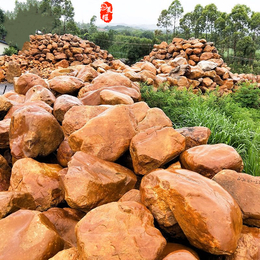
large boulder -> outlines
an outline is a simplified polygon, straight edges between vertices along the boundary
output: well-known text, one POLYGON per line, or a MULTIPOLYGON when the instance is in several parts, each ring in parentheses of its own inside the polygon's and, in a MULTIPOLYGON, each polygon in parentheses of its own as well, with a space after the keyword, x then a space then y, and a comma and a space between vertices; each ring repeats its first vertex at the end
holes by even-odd
POLYGON ((236 201, 240 207, 242 211, 243 215, 244 223, 248 224, 251 226, 255 226, 260 227, 260 207, 258 199, 260 196, 260 177, 254 176, 249 175, 245 173, 239 173, 233 170, 222 170, 213 177, 214 182, 215 181, 231 194, 231 195, 236 201))
POLYGON ((51 164, 41 163, 33 159, 29 158, 24 158, 15 162, 12 169, 12 175, 11 175, 9 191, 25 192, 31 194, 35 201, 37 210, 42 211, 46 210, 51 207, 56 206, 63 201, 63 191, 59 181, 58 172, 63 168, 57 164, 51 164))
POLYGON ((80 150, 85 152, 96 156, 102 159, 110 161, 114 161, 118 159, 122 154, 128 150, 131 140, 136 133, 136 128, 137 124, 134 116, 129 107, 124 105, 118 105, 108 109, 104 112, 98 116, 91 119, 81 128, 70 135, 68 140, 69 144, 73 151, 78 151, 80 150))
POLYGON ((6 97, 4 96, 0 96, 0 120, 2 120, 5 116, 12 106, 12 102, 6 97))
POLYGON ((79 260, 79 254, 76 247, 72 247, 68 249, 65 249, 57 253, 56 255, 49 259, 50 260, 79 260))
POLYGON ((0 121, 0 149, 4 149, 9 148, 9 135, 10 125, 11 119, 5 119, 0 121))
POLYGON ((67 137, 66 139, 65 137, 64 141, 62 141, 58 149, 57 150, 57 159, 60 165, 64 167, 67 167, 68 163, 73 155, 74 155, 74 153, 70 147, 68 143, 67 137))
POLYGON ((10 83, 14 83, 15 79, 15 77, 17 77, 21 76, 21 67, 19 63, 14 61, 10 61, 12 62, 9 62, 8 68, 6 72, 6 77, 5 75, 6 80, 10 83))
POLYGON ((130 105, 134 103, 133 99, 128 95, 115 91, 107 89, 105 89, 100 92, 100 94, 101 104, 114 105, 123 104, 130 105))
POLYGON ((48 83, 43 79, 39 76, 35 74, 31 73, 27 73, 25 74, 24 74, 18 78, 15 78, 14 85, 14 89, 16 93, 25 95, 28 90, 34 86, 39 85, 44 86, 42 87, 48 88, 48 83))
POLYGON ((131 259, 140 260, 144 259, 149 260, 153 260, 158 259, 166 244, 166 242, 159 230, 154 227, 152 214, 142 204, 131 201, 129 202, 115 202, 100 206, 90 211, 76 226, 76 233, 78 241, 78 249, 83 260, 84 259, 99 259, 101 260, 117 258, 123 260, 127 260, 131 259))
POLYGON ((84 86, 84 85, 83 81, 78 78, 71 76, 58 76, 51 79, 48 81, 50 89, 51 89, 61 94, 70 94, 77 91, 82 87, 84 86))
POLYGON ((16 259, 23 260, 43 260, 48 259, 53 256, 58 252, 63 249, 63 242, 61 238, 60 238, 51 222, 40 212, 36 211, 24 210, 20 210, 1 220, 0 221, 0 260, 12 260, 16 259))
POLYGON ((214 181, 194 172, 186 170, 178 169, 170 172, 166 170, 158 169, 143 177, 140 188, 142 201, 150 210, 159 224, 165 229, 171 228, 177 221, 185 235, 191 244, 196 247, 212 254, 220 255, 225 254, 229 255, 235 252, 242 227, 242 214, 238 205, 228 192, 214 181))
POLYGON ((185 138, 171 127, 158 128, 149 128, 145 131, 143 131, 134 136, 130 144, 130 152, 133 163, 134 171, 139 174, 144 175, 155 169, 160 167, 172 160, 183 152, 185 148, 185 138))
POLYGON ((224 144, 219 144, 209 145, 205 144, 207 145, 202 145, 191 148, 185 151, 181 154, 180 159, 183 168, 193 171, 197 172, 207 177, 212 178, 215 174, 224 169, 231 169, 237 171, 241 171, 243 168, 243 164, 241 156, 237 152, 234 148, 228 145, 224 144))
POLYGON ((34 158, 38 156, 47 156, 58 148, 59 144, 63 141, 64 136, 61 127, 53 115, 49 113, 44 109, 37 106, 25 106, 14 113, 11 120, 10 129, 10 144, 11 152, 14 158, 18 159, 26 157, 34 158))
POLYGON ((92 67, 89 65, 81 67, 81 69, 79 69, 79 71, 77 75, 77 78, 81 79, 84 82, 90 82, 95 78, 99 75, 98 74, 96 70, 92 67))
POLYGON ((94 156, 81 152, 76 152, 68 164, 68 170, 66 174, 61 177, 65 192, 65 199, 70 207, 87 211, 100 205, 119 200, 125 193, 133 188, 136 182, 136 177, 132 171, 116 163, 105 161, 94 156))
POLYGON ((11 168, 5 158, 0 154, 0 191, 4 191, 8 190, 10 182, 11 172, 11 168))

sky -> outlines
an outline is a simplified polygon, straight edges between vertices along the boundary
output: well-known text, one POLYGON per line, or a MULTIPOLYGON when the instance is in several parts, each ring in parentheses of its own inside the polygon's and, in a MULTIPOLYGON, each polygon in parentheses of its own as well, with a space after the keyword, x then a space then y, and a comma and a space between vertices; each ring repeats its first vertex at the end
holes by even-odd
MULTIPOLYGON (((173 0, 162 0, 158 1, 150 0, 71 0, 75 11, 74 21, 79 22, 83 22, 88 23, 93 15, 97 16, 96 25, 102 26, 118 24, 135 25, 156 25, 159 15, 163 9, 167 9, 173 0), (109 24, 100 19, 100 10, 101 4, 106 1, 112 4, 113 8, 113 19, 109 24)), ((237 4, 244 4, 251 8, 252 11, 256 12, 260 12, 260 4, 258 0, 230 0, 226 1, 222 0, 179 0, 184 9, 184 14, 193 11, 196 5, 200 4, 204 7, 209 4, 215 3, 219 11, 230 13, 233 7, 237 4)), ((0 8, 6 11, 13 11, 15 4, 15 0, 0 0, 0 8)), ((25 2, 25 0, 19 0, 19 2, 25 2)))

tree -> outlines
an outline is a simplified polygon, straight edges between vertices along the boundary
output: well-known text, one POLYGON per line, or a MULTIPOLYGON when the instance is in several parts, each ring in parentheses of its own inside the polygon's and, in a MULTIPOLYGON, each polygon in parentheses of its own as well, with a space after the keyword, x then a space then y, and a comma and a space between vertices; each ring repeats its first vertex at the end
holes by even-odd
POLYGON ((252 38, 251 36, 246 36, 239 40, 238 39, 237 46, 237 54, 241 57, 249 59, 247 60, 242 60, 242 65, 249 65, 253 63, 253 59, 255 58, 256 46, 255 42, 252 38))
POLYGON ((256 40, 260 35, 260 12, 253 12, 250 20, 250 29, 252 30, 253 34, 253 39, 256 40))
POLYGON ((166 39, 168 42, 168 30, 167 28, 172 25, 171 20, 170 14, 169 14, 168 10, 164 9, 165 10, 162 10, 160 15, 158 19, 157 26, 161 28, 165 28, 166 30, 166 39))
POLYGON ((0 10, 0 40, 4 40, 7 33, 6 28, 5 30, 4 23, 5 19, 4 12, 1 8, 0 10))
POLYGON ((168 12, 171 17, 172 20, 173 18, 173 34, 176 35, 176 31, 177 25, 179 21, 180 17, 181 18, 183 11, 184 13, 183 8, 179 0, 174 0, 171 4, 168 9, 168 12))
POLYGON ((194 29, 193 16, 191 12, 187 13, 186 13, 182 19, 180 19, 180 27, 183 31, 184 35, 184 38, 188 39, 191 38, 192 34, 194 33, 194 29))
POLYGON ((194 28, 194 34, 195 38, 201 38, 202 34, 204 30, 204 26, 201 22, 202 20, 202 16, 203 10, 204 8, 199 4, 195 6, 192 17, 193 18, 194 28))

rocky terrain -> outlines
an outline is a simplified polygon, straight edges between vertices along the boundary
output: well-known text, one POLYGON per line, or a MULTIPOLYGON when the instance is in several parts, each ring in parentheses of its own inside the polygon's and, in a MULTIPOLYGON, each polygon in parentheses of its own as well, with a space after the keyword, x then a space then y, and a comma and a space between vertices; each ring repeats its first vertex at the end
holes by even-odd
MULTIPOLYGON (((153 63, 147 60, 130 67, 117 60, 106 61, 97 59, 87 65, 78 64, 50 71, 47 78, 29 72, 14 78, 14 91, 8 92, 0 97, 0 259, 9 260, 37 259, 68 260, 94 259, 151 260, 195 259, 238 260, 245 259, 256 260, 260 258, 260 212, 258 198, 260 191, 260 178, 242 173, 243 162, 240 156, 233 147, 223 144, 207 145, 211 130, 205 127, 194 127, 174 129, 171 121, 161 109, 149 107, 141 98, 139 82, 150 81, 156 87, 156 81, 161 74, 153 63)), ((183 69, 187 64, 180 65, 179 72, 183 69)), ((178 61, 183 61, 182 57, 177 57, 178 61)))

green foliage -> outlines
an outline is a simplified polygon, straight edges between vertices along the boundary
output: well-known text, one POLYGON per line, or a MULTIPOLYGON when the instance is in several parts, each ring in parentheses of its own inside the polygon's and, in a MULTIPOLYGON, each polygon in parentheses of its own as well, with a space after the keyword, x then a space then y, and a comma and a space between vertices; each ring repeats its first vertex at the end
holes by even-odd
POLYGON ((211 135, 208 143, 212 144, 217 143, 225 143, 235 148, 243 159, 244 165, 244 172, 253 175, 260 175, 260 165, 259 158, 260 154, 259 150, 260 140, 260 110, 249 107, 244 107, 234 99, 232 95, 220 97, 217 93, 211 93, 205 96, 196 95, 188 91, 180 91, 175 88, 171 90, 161 90, 154 92, 149 86, 143 86, 141 90, 143 99, 147 102, 150 107, 160 107, 172 121, 175 128, 194 126, 207 126, 211 131, 211 135))
POLYGON ((15 47, 11 46, 7 47, 9 48, 5 48, 3 54, 5 55, 12 56, 13 54, 17 54, 18 52, 18 51, 15 47))

